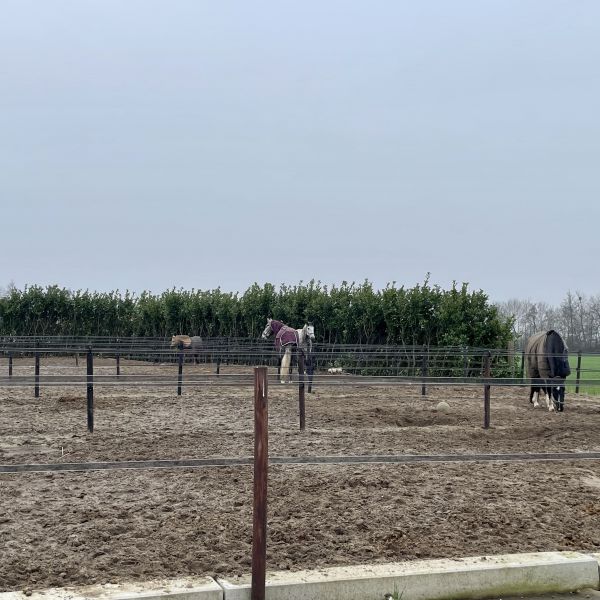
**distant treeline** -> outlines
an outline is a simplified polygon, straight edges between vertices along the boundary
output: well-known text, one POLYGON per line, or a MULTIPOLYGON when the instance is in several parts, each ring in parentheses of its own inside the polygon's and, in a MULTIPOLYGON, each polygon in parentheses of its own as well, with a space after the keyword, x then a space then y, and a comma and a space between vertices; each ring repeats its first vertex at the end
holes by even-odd
POLYGON ((569 291, 559 306, 553 306, 543 302, 534 302, 530 300, 513 299, 498 305, 502 314, 513 319, 517 344, 522 347, 529 336, 536 331, 553 329, 557 330, 566 341, 571 350, 593 351, 600 352, 600 295, 588 296, 579 292, 573 293, 569 291))
POLYGON ((159 294, 147 293, 73 291, 55 286, 45 288, 33 286, 21 290, 10 287, 0 299, 0 335, 168 336, 180 333, 205 336, 260 336, 268 316, 279 319, 297 328, 308 322, 313 322, 318 342, 359 343, 506 348, 513 334, 512 319, 502 316, 483 291, 470 291, 466 284, 445 290, 426 282, 411 288, 390 286, 376 291, 369 282, 328 286, 314 281, 293 286, 253 285, 243 294, 220 291, 172 290, 159 294))

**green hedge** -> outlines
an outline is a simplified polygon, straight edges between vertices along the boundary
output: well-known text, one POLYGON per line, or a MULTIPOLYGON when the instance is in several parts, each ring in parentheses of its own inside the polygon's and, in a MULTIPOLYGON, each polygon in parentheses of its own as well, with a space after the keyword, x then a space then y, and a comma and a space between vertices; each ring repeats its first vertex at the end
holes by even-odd
POLYGON ((260 336, 268 315, 300 328, 306 321, 314 322, 317 339, 321 342, 378 344, 389 343, 408 345, 492 347, 505 348, 511 338, 512 322, 501 316, 483 291, 469 291, 466 284, 445 290, 426 282, 409 289, 392 285, 376 291, 369 282, 328 286, 314 281, 293 286, 253 285, 242 294, 224 292, 219 289, 208 291, 172 289, 159 295, 144 292, 140 295, 116 292, 105 293, 69 290, 55 286, 45 288, 34 286, 12 290, 0 300, 0 335, 168 336, 178 333, 206 336, 260 336))

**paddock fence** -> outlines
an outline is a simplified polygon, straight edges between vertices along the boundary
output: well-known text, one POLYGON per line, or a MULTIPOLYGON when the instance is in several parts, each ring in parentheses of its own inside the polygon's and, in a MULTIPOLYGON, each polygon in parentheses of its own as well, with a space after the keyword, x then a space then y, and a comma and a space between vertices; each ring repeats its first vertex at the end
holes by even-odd
MULTIPOLYGON (((315 344, 310 350, 294 349, 288 374, 281 372, 281 353, 275 350, 272 340, 244 338, 208 338, 197 348, 172 347, 170 338, 50 337, 13 337, 0 339, 0 356, 4 357, 6 366, 0 373, 0 387, 30 387, 37 399, 43 387, 64 386, 86 386, 88 410, 87 427, 91 433, 94 429, 94 389, 103 386, 172 387, 180 397, 184 388, 211 386, 232 386, 241 387, 254 385, 254 377, 250 367, 267 366, 267 379, 271 385, 284 380, 298 386, 299 424, 301 431, 306 427, 306 392, 311 393, 316 386, 411 386, 426 397, 428 386, 459 386, 480 387, 483 391, 483 419, 485 428, 490 427, 491 411, 490 397, 492 387, 526 387, 534 385, 547 385, 549 381, 525 377, 525 353, 508 350, 458 347, 392 346, 315 344)), ((582 369, 582 355, 578 352, 575 370, 575 391, 600 387, 600 370, 582 369)))
MULTIPOLYGON (((281 355, 274 348, 273 341, 249 338, 204 338, 201 348, 185 349, 170 346, 170 338, 134 338, 59 336, 0 336, 0 356, 7 362, 3 373, 0 366, 0 385, 30 385, 33 378, 46 385, 70 385, 87 384, 86 375, 79 360, 90 354, 103 362, 94 372, 96 385, 173 385, 174 376, 179 383, 179 374, 165 369, 159 374, 153 367, 193 363, 212 367, 212 372, 188 370, 185 377, 185 385, 252 385, 252 374, 235 369, 242 366, 280 367, 281 355), (50 357, 72 358, 73 362, 39 372, 35 371, 50 357), (113 370, 108 364, 109 359, 115 360, 113 370)), ((327 344, 314 344, 310 352, 294 354, 292 381, 299 382, 298 358, 303 355, 312 384, 342 385, 413 384, 434 385, 481 385, 485 382, 498 386, 527 386, 537 382, 526 377, 525 352, 500 349, 457 347, 327 344)), ((582 352, 570 356, 572 374, 569 381, 577 393, 582 389, 600 385, 600 368, 582 366, 582 352)), ((600 364, 600 354, 585 354, 600 364)), ((272 372, 268 374, 274 381, 276 377, 272 372)))
MULTIPOLYGON (((98 463, 31 465, 0 465, 0 473, 42 473, 52 471, 86 471, 90 470, 223 467, 254 465, 252 564, 252 600, 265 600, 267 532, 267 481, 269 464, 360 464, 414 462, 551 461, 600 460, 599 452, 496 455, 489 454, 305 457, 270 457, 268 453, 268 388, 287 376, 298 389, 300 429, 305 430, 305 392, 316 386, 414 386, 418 393, 426 397, 428 386, 481 386, 483 393, 483 428, 490 428, 490 391, 492 387, 522 387, 545 382, 525 377, 525 354, 514 351, 478 348, 433 348, 418 346, 386 346, 314 345, 311 352, 295 352, 292 373, 281 373, 281 357, 269 340, 206 338, 200 348, 187 350, 170 347, 170 338, 0 338, 0 354, 5 364, 0 364, 0 387, 30 387, 37 398, 47 386, 86 386, 87 429, 94 432, 94 389, 101 386, 136 387, 168 386, 181 395, 184 387, 221 386, 254 387, 254 457, 98 463)), ((584 373, 579 353, 575 370, 577 390, 600 385, 600 373, 592 369, 584 373)))

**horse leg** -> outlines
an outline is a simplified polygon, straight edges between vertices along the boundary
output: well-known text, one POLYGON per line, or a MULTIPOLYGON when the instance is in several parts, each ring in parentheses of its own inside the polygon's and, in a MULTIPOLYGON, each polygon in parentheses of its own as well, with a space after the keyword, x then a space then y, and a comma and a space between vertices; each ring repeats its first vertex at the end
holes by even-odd
POLYGON ((553 412, 555 410, 554 403, 552 396, 551 388, 547 387, 545 388, 544 388, 546 403, 549 412, 553 412))
POLYGON ((281 364, 281 371, 280 375, 281 379, 281 383, 287 383, 289 380, 289 370, 291 359, 291 348, 288 344, 285 349, 281 364))
POLYGON ((290 346, 290 362, 287 375, 287 382, 290 383, 292 379, 293 371, 293 366, 294 356, 297 362, 297 349, 292 346, 290 346))

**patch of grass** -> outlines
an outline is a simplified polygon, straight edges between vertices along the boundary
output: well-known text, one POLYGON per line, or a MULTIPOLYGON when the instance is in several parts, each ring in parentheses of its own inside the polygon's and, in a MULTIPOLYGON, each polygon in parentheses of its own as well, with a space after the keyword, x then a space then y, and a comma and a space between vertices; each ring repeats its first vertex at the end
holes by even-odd
POLYGON ((401 591, 403 592, 399 592, 399 591, 396 584, 394 586, 394 590, 393 594, 385 594, 384 599, 387 600, 401 600, 404 593, 404 590, 401 591))
MULTIPOLYGON (((581 382, 580 389, 580 393, 587 394, 600 395, 600 355, 582 355, 581 360, 581 373, 580 378, 581 382), (586 381, 594 381, 594 385, 586 385, 586 381)), ((571 374, 568 379, 567 391, 574 394, 577 375, 576 369, 577 365, 577 354, 570 353, 569 358, 569 363, 571 367, 571 374)))

